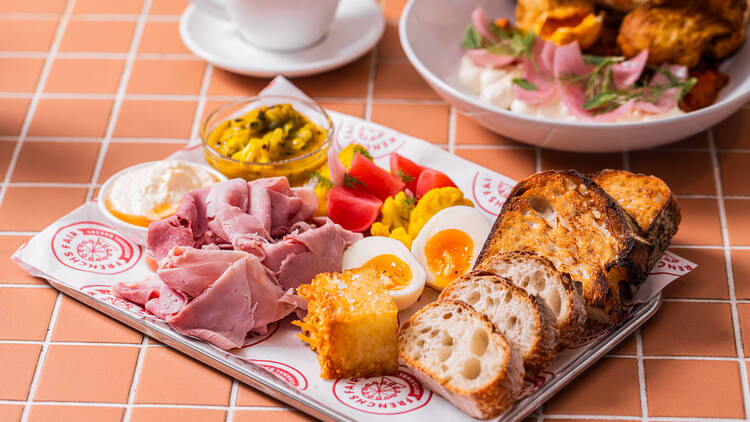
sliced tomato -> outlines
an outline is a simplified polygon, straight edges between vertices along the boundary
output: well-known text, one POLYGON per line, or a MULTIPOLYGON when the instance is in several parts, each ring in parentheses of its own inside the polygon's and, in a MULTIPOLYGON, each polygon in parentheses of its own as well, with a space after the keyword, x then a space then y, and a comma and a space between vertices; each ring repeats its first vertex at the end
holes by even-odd
POLYGON ((401 180, 412 193, 416 192, 417 181, 421 173, 425 168, 406 158, 396 153, 391 153, 390 158, 390 172, 401 180))
POLYGON ((443 173, 433 169, 426 168, 421 173, 418 179, 415 194, 417 198, 419 198, 429 191, 435 188, 446 187, 457 187, 448 176, 443 173))
POLYGON ((377 219, 383 202, 375 196, 363 191, 338 186, 332 188, 328 193, 327 198, 328 216, 336 223, 340 225, 344 228, 356 232, 362 232, 370 228, 377 219))
POLYGON ((385 200, 388 196, 393 196, 404 189, 404 183, 395 176, 389 173, 385 170, 379 167, 372 161, 363 156, 359 153, 356 153, 348 172, 350 178, 345 180, 345 185, 348 181, 348 187, 363 190, 373 195, 381 200, 385 200))

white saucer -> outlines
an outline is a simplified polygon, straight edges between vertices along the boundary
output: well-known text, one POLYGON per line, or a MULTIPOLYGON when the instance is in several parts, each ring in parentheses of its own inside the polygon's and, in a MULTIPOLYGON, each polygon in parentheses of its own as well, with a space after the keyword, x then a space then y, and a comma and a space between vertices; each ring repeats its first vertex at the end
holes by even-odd
POLYGON ((197 56, 219 67, 232 72, 259 77, 271 77, 280 74, 291 77, 308 75, 324 72, 351 62, 363 55, 375 45, 383 34, 385 21, 382 11, 374 0, 341 0, 329 33, 322 41, 305 49, 289 52, 276 52, 262 49, 243 42, 231 23, 208 14, 191 5, 184 11, 180 20, 180 35, 187 48, 197 56))

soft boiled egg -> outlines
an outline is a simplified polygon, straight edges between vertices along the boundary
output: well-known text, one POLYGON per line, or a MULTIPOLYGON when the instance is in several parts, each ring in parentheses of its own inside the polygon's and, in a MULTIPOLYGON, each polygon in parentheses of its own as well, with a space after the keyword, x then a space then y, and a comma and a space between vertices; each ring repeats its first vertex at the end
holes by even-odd
POLYGON ((342 270, 364 267, 370 267, 389 276, 390 281, 386 286, 399 311, 406 309, 416 303, 424 289, 425 279, 425 272, 408 250, 400 241, 391 238, 380 236, 370 236, 357 241, 346 249, 343 255, 342 270))
POLYGON ((413 255, 426 271, 426 284, 440 291, 455 279, 470 271, 490 232, 491 226, 484 216, 474 208, 467 206, 452 206, 444 209, 432 216, 420 231, 413 243, 411 251, 413 255))

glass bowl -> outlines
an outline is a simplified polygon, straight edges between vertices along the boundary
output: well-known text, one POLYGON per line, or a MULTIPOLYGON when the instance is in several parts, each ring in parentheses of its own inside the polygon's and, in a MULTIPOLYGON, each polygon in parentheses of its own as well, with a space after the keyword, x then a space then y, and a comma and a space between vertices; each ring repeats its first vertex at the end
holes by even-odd
POLYGON ((203 152, 208 164, 229 178, 242 178, 249 180, 268 177, 286 176, 292 186, 300 186, 310 179, 311 175, 326 163, 328 150, 332 142, 334 134, 333 122, 323 108, 313 101, 293 97, 276 95, 249 97, 222 105, 208 116, 201 127, 201 135, 203 152), (213 130, 225 121, 239 117, 252 110, 264 106, 271 106, 284 103, 288 103, 312 122, 318 125, 327 132, 327 137, 321 146, 315 150, 284 160, 265 163, 252 162, 237 160, 221 154, 209 145, 209 137, 213 130))

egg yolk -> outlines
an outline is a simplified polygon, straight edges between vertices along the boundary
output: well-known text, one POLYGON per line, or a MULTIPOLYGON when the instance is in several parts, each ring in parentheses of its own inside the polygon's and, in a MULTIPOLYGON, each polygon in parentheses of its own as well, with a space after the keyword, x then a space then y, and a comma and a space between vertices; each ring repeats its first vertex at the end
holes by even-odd
POLYGON ((107 199, 105 204, 108 210, 117 218, 131 224, 143 227, 148 227, 150 223, 169 216, 175 213, 179 205, 163 204, 158 206, 151 210, 151 211, 157 218, 153 220, 145 216, 133 215, 122 213, 116 210, 109 200, 107 199))
POLYGON ((376 271, 385 273, 390 277, 390 282, 385 283, 384 287, 388 290, 397 290, 406 287, 409 283, 412 277, 412 273, 408 264, 394 254, 383 254, 375 257, 366 262, 362 267, 369 267, 375 269, 376 271))
POLYGON ((447 229, 437 233, 428 240, 424 248, 426 262, 428 269, 435 277, 434 284, 441 288, 446 287, 451 281, 464 274, 469 270, 473 256, 473 242, 472 238, 462 231, 457 229, 447 229))

